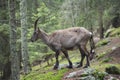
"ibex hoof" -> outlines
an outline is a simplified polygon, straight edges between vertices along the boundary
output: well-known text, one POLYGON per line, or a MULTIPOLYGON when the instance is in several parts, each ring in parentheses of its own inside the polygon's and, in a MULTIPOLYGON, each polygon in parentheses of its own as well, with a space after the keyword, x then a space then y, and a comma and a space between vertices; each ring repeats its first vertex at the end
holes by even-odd
POLYGON ((88 68, 90 66, 85 65, 87 66, 82 67, 84 68, 88 68))
POLYGON ((71 69, 72 68, 74 67, 72 66, 67 66, 67 68, 71 69))
POLYGON ((82 65, 78 65, 77 68, 83 67, 82 66, 82 65))
POLYGON ((53 69, 53 70, 57 70, 58 68, 58 66, 54 66, 53 69))

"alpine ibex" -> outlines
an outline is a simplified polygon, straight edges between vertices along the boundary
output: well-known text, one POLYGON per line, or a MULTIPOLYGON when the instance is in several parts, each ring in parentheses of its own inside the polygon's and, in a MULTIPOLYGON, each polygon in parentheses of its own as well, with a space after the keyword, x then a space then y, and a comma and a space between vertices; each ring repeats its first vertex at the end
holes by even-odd
POLYGON ((83 65, 83 61, 86 55, 86 62, 87 60, 85 67, 86 67, 90 66, 89 59, 91 60, 93 58, 94 52, 94 45, 92 33, 90 32, 86 29, 82 27, 74 27, 62 30, 58 30, 49 35, 45 32, 37 27, 37 23, 39 19, 39 18, 35 21, 34 28, 34 32, 31 38, 32 43, 33 42, 39 39, 40 39, 47 45, 56 53, 55 56, 56 60, 56 64, 54 65, 54 69, 57 69, 59 65, 59 62, 58 57, 61 51, 62 52, 63 52, 69 63, 69 64, 68 68, 72 68, 73 67, 68 55, 68 50, 78 49, 76 48, 78 48, 81 54, 81 59, 80 63, 78 67, 81 67, 83 65), (91 46, 90 54, 87 50, 86 46, 89 40, 90 40, 90 48, 91 46))

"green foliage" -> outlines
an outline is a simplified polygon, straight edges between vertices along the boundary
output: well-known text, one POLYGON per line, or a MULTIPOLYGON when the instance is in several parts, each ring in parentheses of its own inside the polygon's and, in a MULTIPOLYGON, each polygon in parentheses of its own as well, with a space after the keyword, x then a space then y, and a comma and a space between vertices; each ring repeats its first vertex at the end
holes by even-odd
POLYGON ((21 80, 61 80, 62 77, 67 70, 68 69, 61 69, 63 70, 53 71, 49 71, 45 72, 42 70, 35 72, 37 71, 33 72, 32 72, 26 76, 23 76, 25 77, 21 80), (42 73, 42 71, 43 71, 43 72, 42 73))
POLYGON ((105 34, 104 36, 107 37, 116 29, 114 28, 110 28, 112 29, 108 29, 105 34))
POLYGON ((33 14, 34 16, 33 17, 34 21, 36 18, 35 17, 37 17, 37 18, 40 17, 40 21, 38 22, 41 24, 38 24, 39 27, 47 32, 51 32, 52 31, 60 28, 58 24, 58 15, 56 11, 52 10, 47 6, 45 6, 47 5, 43 2, 40 3, 41 6, 37 9, 38 13, 37 14, 33 14))
POLYGON ((111 58, 104 58, 106 59, 102 60, 102 63, 106 63, 111 61, 113 59, 111 58))
POLYGON ((10 54, 10 50, 9 39, 9 25, 5 24, 1 25, 0 26, 0 63, 5 64, 9 59, 8 58, 10 54))
MULTIPOLYGON (((39 16, 40 18, 40 20, 38 22, 38 26, 41 30, 42 29, 49 34, 49 33, 53 31, 61 28, 58 23, 58 17, 57 10, 52 10, 48 3, 44 3, 47 1, 43 2, 45 1, 40 1, 40 5, 37 9, 37 13, 38 11, 37 15, 36 13, 33 13, 32 20, 35 21, 39 16)), ((53 52, 49 49, 47 45, 46 45, 40 40, 37 41, 33 43, 29 42, 28 45, 30 57, 30 60, 31 62, 36 59, 41 59, 42 57, 43 56, 47 54, 52 54, 53 52)), ((34 30, 33 31, 33 27, 31 28, 29 28, 28 33, 28 34, 29 40, 32 35, 34 30)))
POLYGON ((120 36, 120 28, 112 28, 110 29, 105 33, 105 37, 111 36, 110 37, 120 36))
POLYGON ((95 70, 93 74, 93 75, 96 79, 97 80, 104 80, 104 78, 107 74, 108 73, 102 72, 98 71, 100 70, 95 70))
POLYGON ((105 39, 104 39, 100 41, 95 45, 98 47, 104 46, 105 45, 109 43, 109 40, 105 39))
POLYGON ((98 54, 97 58, 98 60, 104 57, 106 53, 107 52, 103 52, 103 53, 98 54))
POLYGON ((107 74, 108 73, 104 72, 100 71, 101 70, 86 68, 88 69, 84 69, 84 73, 81 73, 81 74, 80 78, 81 76, 80 80, 103 80, 104 78, 107 74))
POLYGON ((4 56, 2 55, 4 54, 0 54, 0 63, 5 64, 7 64, 5 63, 9 60, 4 56))
POLYGON ((9 25, 7 24, 3 24, 1 25, 0 26, 0 33, 5 35, 9 35, 9 25))
POLYGON ((120 36, 120 28, 114 28, 116 29, 112 31, 110 35, 112 37, 116 36, 120 36))
POLYGON ((43 56, 46 55, 53 54, 54 52, 45 44, 40 40, 37 41, 33 43, 31 42, 28 43, 29 54, 30 58, 30 62, 33 62, 35 60, 39 60, 43 59, 43 56))
MULTIPOLYGON (((42 59, 42 55, 43 56, 46 54, 51 53, 51 52, 47 45, 45 45, 39 38, 39 40, 35 42, 30 42, 29 40, 28 44, 29 54, 30 58, 30 62, 34 62, 32 61, 37 60, 42 59)), ((30 40, 30 36, 31 37, 34 30, 32 28, 28 30, 28 35, 27 35, 30 40)))

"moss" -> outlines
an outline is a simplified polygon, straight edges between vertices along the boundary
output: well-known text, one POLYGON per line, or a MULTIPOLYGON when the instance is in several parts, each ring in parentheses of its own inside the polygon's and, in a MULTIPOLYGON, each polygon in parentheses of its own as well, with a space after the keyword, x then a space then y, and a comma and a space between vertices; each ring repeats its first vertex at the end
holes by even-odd
POLYGON ((110 35, 111 37, 120 36, 120 28, 116 28, 116 29, 112 31, 110 35))
POLYGON ((97 57, 98 60, 104 57, 106 53, 107 52, 102 52, 104 53, 99 54, 97 57))
POLYGON ((100 41, 96 44, 96 47, 98 47, 108 44, 110 41, 106 39, 104 39, 100 41))
POLYGON ((104 63, 108 62, 112 60, 112 58, 106 58, 101 62, 104 63))
POLYGON ((68 69, 64 69, 56 71, 52 70, 54 71, 50 70, 52 71, 48 71, 43 69, 42 70, 34 71, 27 75, 21 78, 23 79, 20 80, 61 80, 61 79, 66 71, 68 71, 68 69))
POLYGON ((120 36, 120 28, 112 28, 106 31, 108 32, 105 33, 105 37, 109 37, 110 36, 111 37, 120 36))
POLYGON ((104 77, 108 74, 105 72, 100 72, 99 70, 95 70, 97 71, 94 71, 93 76, 98 80, 104 80, 104 77))
POLYGON ((110 28, 112 29, 108 29, 104 35, 106 37, 107 37, 116 29, 114 28, 110 28))

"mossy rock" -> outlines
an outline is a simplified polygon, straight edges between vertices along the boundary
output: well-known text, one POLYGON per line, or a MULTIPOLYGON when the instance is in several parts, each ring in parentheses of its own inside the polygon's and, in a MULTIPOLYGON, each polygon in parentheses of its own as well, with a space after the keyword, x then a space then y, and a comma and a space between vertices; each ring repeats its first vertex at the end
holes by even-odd
POLYGON ((120 74, 120 69, 115 66, 110 66, 106 68, 105 71, 110 74, 120 74))
POLYGON ((95 71, 94 71, 93 75, 96 79, 97 80, 103 80, 106 75, 109 75, 105 72, 102 72, 98 70, 97 70, 95 71))
POLYGON ((75 80, 104 80, 104 77, 108 74, 106 72, 102 72, 93 68, 86 68, 81 70, 80 70, 76 72, 69 73, 69 75, 65 77, 68 78, 75 78, 73 77, 78 78, 80 78, 75 80))
POLYGON ((76 80, 95 80, 95 77, 91 75, 85 77, 81 77, 78 79, 76 80))

